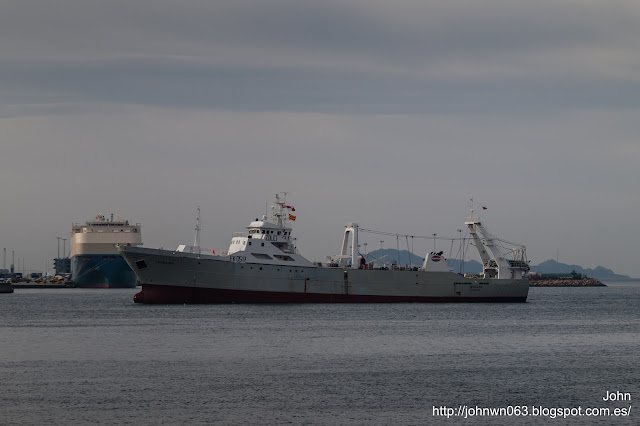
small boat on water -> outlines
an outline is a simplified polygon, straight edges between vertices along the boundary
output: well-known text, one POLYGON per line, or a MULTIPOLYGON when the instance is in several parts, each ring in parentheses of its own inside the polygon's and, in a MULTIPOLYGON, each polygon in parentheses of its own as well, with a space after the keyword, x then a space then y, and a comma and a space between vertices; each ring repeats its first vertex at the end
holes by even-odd
POLYGON ((272 216, 269 220, 265 215, 249 224, 246 232, 233 234, 228 251, 220 254, 199 247, 199 216, 196 228, 196 238, 193 246, 181 245, 175 250, 158 249, 132 246, 119 246, 118 251, 136 274, 142 288, 134 297, 136 303, 392 303, 419 302, 526 302, 530 285, 526 275, 529 268, 524 245, 512 248, 509 259, 499 248, 498 239, 485 230, 479 218, 472 213, 464 223, 483 263, 483 273, 477 276, 465 276, 451 271, 442 252, 429 252, 421 267, 399 268, 373 268, 358 251, 359 225, 351 222, 345 228, 340 254, 331 258, 326 264, 312 262, 303 257, 293 244, 292 229, 288 224, 296 219, 294 208, 286 202, 285 194, 278 194, 272 208, 272 216))
POLYGON ((11 282, 0 281, 0 294, 4 293, 8 294, 9 293, 13 293, 14 291, 13 286, 11 282))

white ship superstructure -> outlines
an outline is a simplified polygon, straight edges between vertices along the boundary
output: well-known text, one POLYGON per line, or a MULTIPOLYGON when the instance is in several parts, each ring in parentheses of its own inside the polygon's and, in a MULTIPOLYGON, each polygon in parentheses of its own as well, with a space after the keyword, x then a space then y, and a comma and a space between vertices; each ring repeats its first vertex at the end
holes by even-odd
POLYGON ((74 224, 72 228, 70 257, 80 254, 114 254, 118 253, 116 245, 122 245, 137 246, 142 245, 141 230, 141 223, 131 224, 127 221, 120 218, 114 220, 113 215, 109 219, 103 215, 99 215, 93 220, 88 221, 84 224, 74 224))

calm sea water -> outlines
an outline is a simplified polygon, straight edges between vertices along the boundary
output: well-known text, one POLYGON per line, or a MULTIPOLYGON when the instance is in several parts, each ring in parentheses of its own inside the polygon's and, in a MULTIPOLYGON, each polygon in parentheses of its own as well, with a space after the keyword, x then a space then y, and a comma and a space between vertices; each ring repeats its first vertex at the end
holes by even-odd
POLYGON ((607 288, 531 288, 527 304, 270 305, 140 306, 131 301, 136 290, 17 290, 14 294, 0 295, 0 424, 332 424, 590 424, 617 425, 640 424, 640 341, 640 282, 609 283, 607 288), (468 418, 447 418, 434 412, 444 406, 457 409, 462 405, 492 408, 520 406, 550 408, 604 407, 609 409, 632 407, 630 417, 573 417, 565 419, 542 417, 489 416, 468 418), (632 401, 602 401, 607 391, 631 393, 632 401))

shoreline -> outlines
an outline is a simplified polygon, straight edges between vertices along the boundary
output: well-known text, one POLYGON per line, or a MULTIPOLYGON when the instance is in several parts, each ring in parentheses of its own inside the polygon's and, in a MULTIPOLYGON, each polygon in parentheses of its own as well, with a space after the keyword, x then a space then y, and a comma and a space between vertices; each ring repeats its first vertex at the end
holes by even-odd
POLYGON ((544 279, 530 280, 530 287, 608 287, 600 281, 596 279, 592 278, 574 279, 569 278, 565 279, 559 278, 554 279, 544 279))
POLYGON ((13 289, 50 289, 75 288, 71 285, 67 284, 35 283, 26 283, 20 282, 22 283, 13 283, 12 285, 13 289))

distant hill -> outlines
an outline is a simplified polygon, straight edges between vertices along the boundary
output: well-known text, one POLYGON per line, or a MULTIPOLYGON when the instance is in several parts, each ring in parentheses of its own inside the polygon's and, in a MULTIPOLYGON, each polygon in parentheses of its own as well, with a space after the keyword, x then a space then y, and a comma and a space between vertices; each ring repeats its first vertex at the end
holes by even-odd
MULTIPOLYGON (((578 265, 572 265, 559 263, 554 260, 550 259, 539 264, 530 266, 532 272, 547 273, 570 273, 574 271, 591 278, 595 278, 601 280, 629 280, 633 278, 625 275, 615 274, 612 270, 599 266, 593 269, 587 268, 585 269, 578 265)), ((368 253, 365 257, 368 263, 375 261, 390 264, 394 262, 401 266, 409 265, 418 266, 422 266, 424 258, 416 255, 406 250, 386 249, 379 249, 368 253)), ((467 273, 482 273, 482 264, 475 260, 464 261, 462 272, 467 273)), ((458 259, 447 259, 447 262, 454 272, 460 272, 460 263, 458 259)))
POLYGON ((573 271, 587 276, 591 278, 595 278, 601 280, 628 280, 632 278, 625 275, 615 274, 612 270, 599 266, 593 269, 588 268, 586 269, 578 265, 572 265, 560 263, 552 259, 549 259, 537 265, 531 265, 531 272, 548 273, 552 274, 557 273, 570 273, 573 271))

